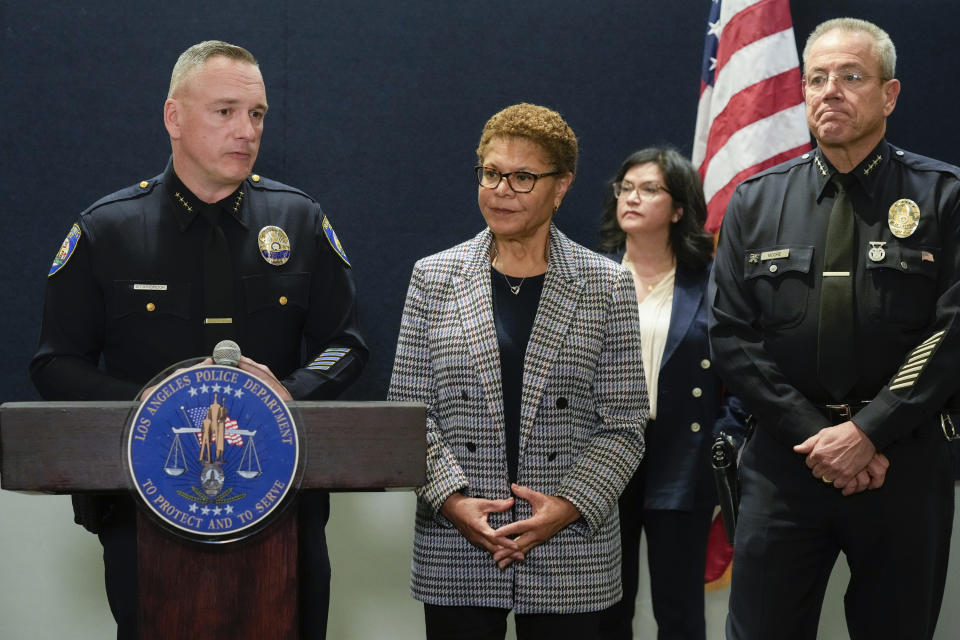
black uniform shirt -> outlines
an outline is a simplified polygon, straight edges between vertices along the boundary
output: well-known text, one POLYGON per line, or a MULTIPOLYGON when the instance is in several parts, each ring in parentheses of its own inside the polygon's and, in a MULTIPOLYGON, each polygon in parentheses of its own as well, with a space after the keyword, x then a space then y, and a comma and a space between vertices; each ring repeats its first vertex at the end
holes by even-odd
MULTIPOLYGON (((853 417, 879 450, 935 414, 960 386, 955 369, 960 353, 960 170, 950 165, 897 149, 883 140, 853 172, 857 183, 848 190, 855 211, 854 278, 856 383, 847 400, 873 401, 853 417), (920 211, 916 228, 902 239, 893 233, 888 219, 895 213, 910 212, 911 206, 901 200, 911 200, 920 211)), ((730 200, 722 229, 711 285, 711 345, 725 381, 759 419, 760 424, 787 445, 798 444, 830 423, 818 406, 832 401, 817 377, 817 332, 826 230, 835 192, 829 180, 836 171, 817 150, 743 181, 730 200)))
MULTIPOLYGON (((204 346, 203 249, 210 228, 198 213, 203 204, 181 184, 169 163, 165 173, 105 197, 82 213, 77 223, 80 236, 70 257, 48 280, 39 348, 30 366, 31 377, 44 399, 133 399, 142 384, 172 363, 210 353, 204 346)), ((357 324, 354 283, 346 259, 333 248, 337 240, 317 203, 301 191, 255 175, 221 203, 220 225, 227 239, 233 272, 234 303, 233 332, 243 354, 270 367, 296 400, 332 398, 359 374, 369 354, 357 324), (260 231, 269 225, 281 228, 289 240, 289 258, 284 264, 270 264, 261 254, 260 231)))

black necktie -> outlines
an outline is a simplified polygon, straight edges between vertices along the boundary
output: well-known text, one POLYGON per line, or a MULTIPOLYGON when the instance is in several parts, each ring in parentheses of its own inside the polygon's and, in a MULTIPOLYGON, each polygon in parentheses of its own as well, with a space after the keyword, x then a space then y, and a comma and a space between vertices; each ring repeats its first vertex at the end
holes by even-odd
POLYGON ((857 375, 854 345, 854 306, 853 299, 855 214, 847 192, 855 182, 853 176, 836 174, 830 179, 836 190, 827 230, 819 315, 818 352, 818 373, 823 386, 835 401, 846 400, 849 392, 855 384, 857 375))
POLYGON ((205 353, 211 353, 214 346, 220 341, 226 339, 235 339, 233 320, 234 315, 232 266, 227 239, 219 223, 220 206, 216 204, 206 204, 201 207, 200 214, 210 227, 205 241, 203 265, 204 335, 205 353))

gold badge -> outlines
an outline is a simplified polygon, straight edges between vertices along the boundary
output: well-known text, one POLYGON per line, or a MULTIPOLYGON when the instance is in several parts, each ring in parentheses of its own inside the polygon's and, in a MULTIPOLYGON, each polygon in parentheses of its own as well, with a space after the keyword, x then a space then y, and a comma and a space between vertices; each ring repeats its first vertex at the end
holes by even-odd
POLYGON ((909 199, 900 199, 893 203, 890 208, 888 214, 888 225, 893 235, 899 238, 906 238, 913 234, 918 226, 920 218, 920 210, 917 204, 913 201, 909 199))
POLYGON ((265 261, 272 265, 278 266, 284 264, 288 261, 291 254, 290 240, 284 230, 276 226, 269 225, 262 228, 259 233, 258 238, 258 243, 261 255, 265 261))

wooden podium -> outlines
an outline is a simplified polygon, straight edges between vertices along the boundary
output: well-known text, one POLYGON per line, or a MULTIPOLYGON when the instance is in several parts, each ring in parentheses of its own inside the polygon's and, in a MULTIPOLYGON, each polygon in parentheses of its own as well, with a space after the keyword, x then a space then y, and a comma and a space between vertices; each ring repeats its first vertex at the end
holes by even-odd
MULTIPOLYGON (((297 576, 298 541, 295 503, 265 530, 239 542, 214 544, 190 541, 165 531, 142 512, 138 513, 138 553, 141 638, 146 640, 174 638, 291 639, 298 637, 298 599, 297 576)), ((29 402, 0 404, 0 488, 15 491, 55 494, 128 492, 128 480, 123 464, 123 431, 138 402, 29 402)), ((292 402, 287 405, 298 418, 304 432, 306 464, 300 490, 355 491, 412 488, 425 482, 425 405, 412 403, 362 402, 292 402)))

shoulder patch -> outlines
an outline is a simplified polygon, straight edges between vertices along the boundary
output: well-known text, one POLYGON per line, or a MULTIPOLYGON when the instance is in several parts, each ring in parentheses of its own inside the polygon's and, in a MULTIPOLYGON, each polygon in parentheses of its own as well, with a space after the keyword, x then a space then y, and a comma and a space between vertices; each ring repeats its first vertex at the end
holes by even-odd
POLYGON ((341 258, 349 268, 351 265, 333 228, 326 216, 323 216, 322 223, 323 231, 335 253, 341 258))
POLYGON ((78 242, 81 236, 81 230, 76 222, 68 233, 55 257, 48 273, 48 278, 57 273, 69 260, 76 248, 78 242))

